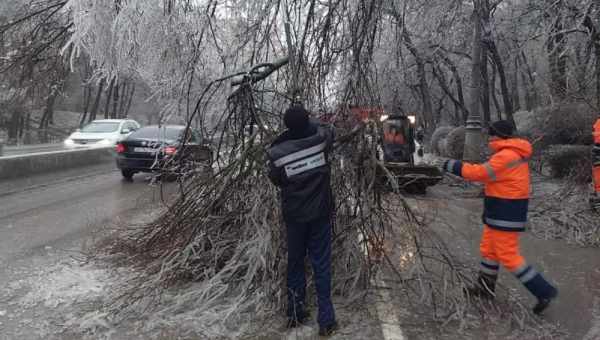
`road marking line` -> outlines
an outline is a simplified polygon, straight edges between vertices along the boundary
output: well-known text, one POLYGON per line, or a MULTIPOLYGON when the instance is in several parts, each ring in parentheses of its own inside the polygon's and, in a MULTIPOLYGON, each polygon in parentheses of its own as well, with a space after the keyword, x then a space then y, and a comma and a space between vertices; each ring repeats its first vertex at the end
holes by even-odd
POLYGON ((391 297, 388 288, 379 276, 375 281, 379 287, 381 287, 380 293, 383 301, 376 302, 376 307, 377 312, 380 322, 384 340, 406 340, 399 325, 399 318, 394 307, 391 303, 391 297))
MULTIPOLYGON (((376 301, 375 306, 383 335, 384 340, 406 340, 399 325, 399 317, 394 307, 391 303, 392 300, 389 292, 389 288, 381 278, 381 272, 378 272, 376 278, 372 280, 371 284, 374 286, 380 287, 381 301, 376 301)), ((365 239, 363 234, 359 231, 358 238, 359 243, 362 247, 363 255, 368 256, 368 251, 365 239)))

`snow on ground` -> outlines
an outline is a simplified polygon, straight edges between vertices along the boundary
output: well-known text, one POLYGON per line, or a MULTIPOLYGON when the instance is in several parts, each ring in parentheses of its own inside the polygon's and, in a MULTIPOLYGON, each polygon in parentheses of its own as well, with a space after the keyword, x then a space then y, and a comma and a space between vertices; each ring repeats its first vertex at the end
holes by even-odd
POLYGON ((50 308, 55 308, 62 304, 71 304, 82 299, 88 299, 102 296, 106 286, 106 282, 110 279, 110 275, 106 270, 98 269, 91 265, 80 266, 76 263, 61 263, 48 268, 44 268, 34 276, 22 283, 29 286, 29 292, 22 298, 18 300, 18 304, 23 307, 33 307, 40 304, 50 308))
MULTIPOLYGON (((44 267, 32 268, 28 275, 12 282, 2 291, 1 301, 6 298, 10 301, 5 309, 0 310, 0 339, 100 339, 104 340, 167 339, 204 339, 208 333, 214 335, 208 338, 218 338, 213 334, 223 333, 222 324, 206 325, 197 323, 201 308, 194 307, 174 313, 164 313, 158 312, 139 319, 116 322, 114 316, 103 307, 112 301, 115 285, 122 283, 130 277, 130 271, 116 271, 93 264, 82 264, 74 260, 63 260, 58 263, 44 267)), ((343 298, 338 297, 334 300, 337 309, 338 319, 342 328, 338 334, 330 339, 381 339, 379 323, 372 310, 356 310, 356 301, 351 303, 343 298)), ((282 313, 260 327, 262 332, 252 339, 315 339, 319 328, 314 320, 302 328, 287 332, 282 328, 285 320, 282 313)), ((168 297, 159 308, 168 310, 173 307, 174 301, 184 299, 196 286, 189 286, 168 297)), ((316 319, 316 307, 313 314, 316 319)))
POLYGON ((0 302, 6 301, 0 313, 0 339, 70 339, 61 335, 65 329, 86 326, 77 321, 76 325, 72 322, 78 319, 78 316, 91 306, 98 305, 98 301, 107 294, 111 275, 109 271, 90 264, 83 265, 78 261, 71 258, 62 258, 58 262, 56 257, 48 257, 37 261, 43 262, 41 266, 13 269, 11 273, 14 280, 9 282, 0 292, 0 302))
MULTIPOLYGON (((66 249, 59 249, 48 247, 40 249, 40 253, 10 268, 0 268, 0 300, 0 340, 24 339, 31 340, 76 340, 117 340, 216 339, 235 338, 235 330, 223 331, 224 325, 218 322, 210 324, 203 323, 206 308, 196 306, 189 299, 201 285, 191 284, 173 291, 164 291, 164 298, 155 313, 146 314, 142 317, 138 314, 130 314, 131 318, 119 320, 110 311, 110 304, 136 272, 132 268, 115 266, 102 258, 90 260, 81 256, 79 244, 66 249), (224 333, 232 335, 228 337, 206 336, 224 333)), ((380 326, 374 309, 356 308, 357 304, 367 306, 372 304, 366 302, 375 297, 367 296, 362 298, 365 302, 350 301, 343 297, 335 297, 334 301, 341 328, 340 332, 330 339, 382 339, 380 326)), ((313 320, 308 326, 288 333, 283 327, 285 321, 283 312, 255 328, 261 332, 251 339, 315 339, 317 334, 316 311, 313 300, 313 320)), ((149 215, 145 212, 129 223, 147 222, 149 215)))

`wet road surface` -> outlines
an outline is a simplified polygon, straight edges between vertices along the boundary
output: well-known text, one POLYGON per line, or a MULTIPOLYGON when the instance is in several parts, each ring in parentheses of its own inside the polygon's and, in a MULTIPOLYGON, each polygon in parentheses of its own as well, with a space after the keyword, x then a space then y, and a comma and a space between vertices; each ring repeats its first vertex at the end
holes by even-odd
POLYGON ((124 182, 112 162, 98 166, 75 169, 69 171, 17 180, 0 182, 0 264, 4 265, 9 264, 13 258, 65 240, 79 237, 100 224, 128 211, 140 208, 156 197, 155 188, 150 186, 144 175, 136 175, 133 182, 124 182))

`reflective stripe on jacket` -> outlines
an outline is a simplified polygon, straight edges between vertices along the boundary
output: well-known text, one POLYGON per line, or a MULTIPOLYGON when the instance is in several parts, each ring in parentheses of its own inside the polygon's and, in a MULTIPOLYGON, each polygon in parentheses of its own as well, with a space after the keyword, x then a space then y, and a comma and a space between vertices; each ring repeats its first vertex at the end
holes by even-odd
POLYGON ((330 169, 328 157, 333 141, 333 131, 329 128, 310 121, 310 132, 298 139, 289 133, 282 134, 271 146, 267 151, 270 165, 269 177, 274 184, 281 188, 282 212, 285 220, 297 223, 305 222, 320 218, 331 214, 333 210, 333 201, 330 184, 330 169))
POLYGON ((495 139, 490 142, 490 148, 495 152, 485 164, 471 164, 453 160, 447 163, 447 170, 470 181, 481 182, 485 184, 485 193, 483 221, 490 227, 498 230, 509 231, 524 231, 527 220, 527 215, 530 187, 530 181, 528 161, 532 153, 532 146, 528 141, 518 138, 495 139))

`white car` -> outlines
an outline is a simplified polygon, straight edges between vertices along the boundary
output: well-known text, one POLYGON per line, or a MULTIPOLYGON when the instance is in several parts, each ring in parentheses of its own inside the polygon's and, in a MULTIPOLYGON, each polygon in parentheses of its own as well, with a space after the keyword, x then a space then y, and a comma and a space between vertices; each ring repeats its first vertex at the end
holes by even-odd
POLYGON ((124 139, 134 131, 140 128, 140 124, 133 120, 127 119, 104 119, 100 120, 95 120, 70 135, 64 142, 64 146, 68 148, 87 147, 106 147, 115 146, 116 143, 124 139))

